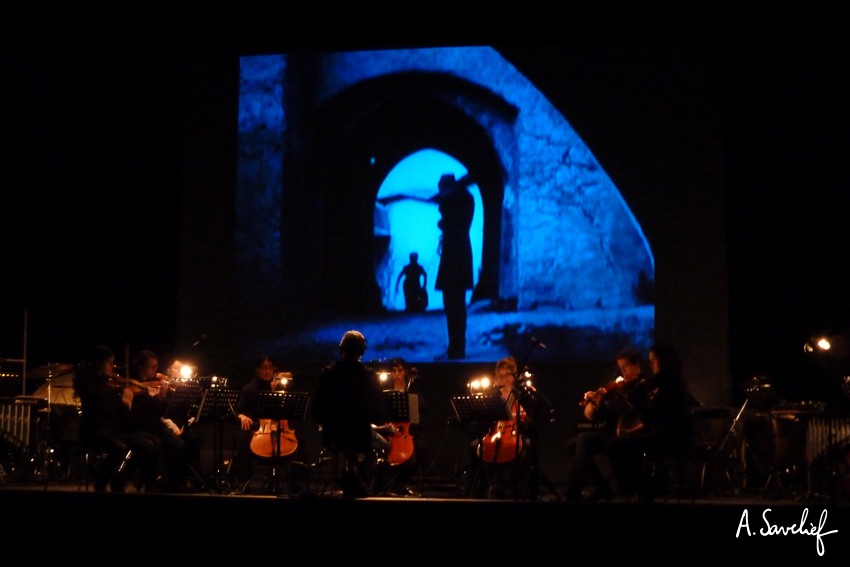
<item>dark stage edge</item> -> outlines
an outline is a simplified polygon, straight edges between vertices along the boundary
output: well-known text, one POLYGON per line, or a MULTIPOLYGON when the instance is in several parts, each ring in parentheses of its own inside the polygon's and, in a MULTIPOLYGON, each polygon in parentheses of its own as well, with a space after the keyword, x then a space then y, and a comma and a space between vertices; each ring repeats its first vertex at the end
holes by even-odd
POLYGON ((837 559, 850 557, 850 505, 819 498, 774 499, 729 497, 663 498, 648 504, 635 499, 572 503, 556 500, 534 501, 431 497, 373 497, 350 500, 335 494, 220 494, 208 491, 192 494, 96 493, 79 489, 78 484, 0 484, 1 525, 10 542, 36 534, 49 534, 38 554, 68 553, 66 545, 79 545, 82 533, 93 530, 99 537, 157 541, 171 534, 182 541, 189 537, 203 541, 205 547, 220 545, 230 548, 246 538, 280 538, 289 541, 298 536, 298 545, 329 545, 322 553, 337 553, 336 538, 368 534, 378 539, 415 538, 414 555, 434 553, 457 541, 460 553, 473 553, 477 557, 498 557, 519 547, 523 554, 556 553, 564 560, 590 545, 605 556, 638 559, 643 545, 633 546, 644 537, 661 546, 663 555, 730 560, 735 557, 837 559), (801 522, 806 533, 779 533, 779 529, 800 531, 801 522), (752 535, 747 535, 743 525, 748 521, 752 535))

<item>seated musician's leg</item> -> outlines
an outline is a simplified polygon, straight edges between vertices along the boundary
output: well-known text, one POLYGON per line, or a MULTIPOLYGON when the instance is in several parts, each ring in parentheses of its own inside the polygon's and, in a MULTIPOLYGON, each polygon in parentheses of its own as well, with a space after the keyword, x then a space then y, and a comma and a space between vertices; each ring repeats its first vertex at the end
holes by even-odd
POLYGON ((638 433, 634 433, 624 436, 611 438, 608 443, 606 451, 610 460, 620 494, 624 496, 631 496, 637 493, 640 485, 642 471, 641 466, 644 454, 649 447, 647 437, 638 433))
POLYGON ((585 431, 575 436, 568 446, 568 450, 572 456, 568 470, 566 499, 570 501, 575 501, 581 498, 582 489, 591 484, 597 484, 597 489, 601 488, 610 492, 611 486, 606 484, 606 480, 602 472, 598 468, 594 460, 595 455, 604 454, 607 442, 612 434, 602 431, 585 431))

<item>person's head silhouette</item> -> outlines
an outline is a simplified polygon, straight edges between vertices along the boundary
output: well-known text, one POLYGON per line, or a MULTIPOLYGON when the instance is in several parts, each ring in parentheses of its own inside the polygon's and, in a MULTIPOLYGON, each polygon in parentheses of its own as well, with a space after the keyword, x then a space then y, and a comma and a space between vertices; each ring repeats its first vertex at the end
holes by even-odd
POLYGON ((359 359, 365 352, 367 345, 366 340, 364 335, 358 331, 354 330, 348 330, 343 336, 339 345, 341 355, 346 359, 359 359))

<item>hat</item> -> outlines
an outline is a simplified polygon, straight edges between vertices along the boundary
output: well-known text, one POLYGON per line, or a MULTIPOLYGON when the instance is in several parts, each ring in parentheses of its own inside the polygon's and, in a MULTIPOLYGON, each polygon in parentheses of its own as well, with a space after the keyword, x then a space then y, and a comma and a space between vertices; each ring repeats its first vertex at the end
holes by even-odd
POLYGON ((455 185, 456 181, 454 174, 450 173, 442 175, 438 183, 438 187, 441 192, 448 190, 455 185))

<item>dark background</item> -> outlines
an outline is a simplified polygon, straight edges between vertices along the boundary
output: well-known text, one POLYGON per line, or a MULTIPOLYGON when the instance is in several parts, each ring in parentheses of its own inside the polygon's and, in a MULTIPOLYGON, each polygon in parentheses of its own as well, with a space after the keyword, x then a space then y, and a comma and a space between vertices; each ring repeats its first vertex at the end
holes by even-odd
MULTIPOLYGON (((818 372, 802 354, 802 343, 815 332, 844 332, 848 317, 844 276, 847 259, 846 158, 849 122, 850 46, 830 44, 784 43, 735 45, 499 45, 495 46, 561 110, 627 198, 633 207, 654 247, 700 213, 698 200, 670 199, 652 188, 686 193, 708 180, 724 192, 726 272, 718 284, 728 286, 728 350, 716 355, 729 358, 729 383, 738 384, 762 373, 781 383, 790 399, 821 395, 809 374, 818 372)), ((234 87, 237 76, 232 64, 239 53, 292 51, 293 46, 177 46, 155 45, 46 46, 10 45, 0 59, 3 148, 0 264, 3 276, 0 310, 0 358, 17 358, 25 348, 30 368, 52 362, 75 362, 87 346, 100 340, 115 346, 144 344, 165 354, 185 347, 195 329, 179 320, 181 266, 200 262, 184 244, 187 230, 196 230, 183 198, 190 185, 204 181, 197 168, 207 149, 223 143, 195 120, 198 106, 235 130, 235 99, 198 90, 198 73, 210 73, 212 61, 227 64, 217 82, 234 87)), ((208 209, 229 210, 231 203, 209 201, 208 209)), ((218 246, 214 228, 203 227, 211 246, 218 246)), ((836 360, 827 372, 844 373, 844 360, 836 360)), ((692 302, 708 291, 695 281, 692 302)))

